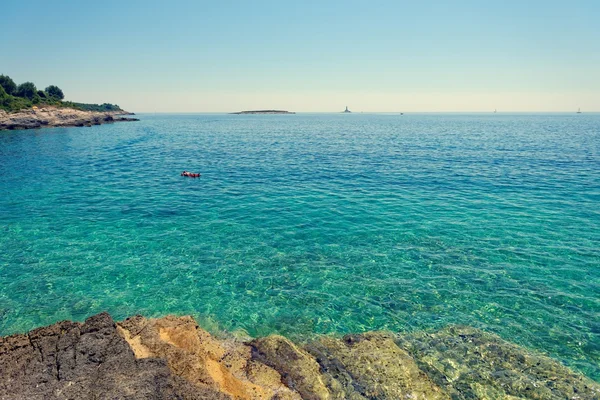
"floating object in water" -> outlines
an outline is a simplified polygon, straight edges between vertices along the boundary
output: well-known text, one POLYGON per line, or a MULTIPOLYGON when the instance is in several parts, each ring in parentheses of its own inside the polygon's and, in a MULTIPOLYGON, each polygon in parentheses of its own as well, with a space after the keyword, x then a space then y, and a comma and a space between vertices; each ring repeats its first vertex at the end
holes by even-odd
POLYGON ((193 178, 197 178, 201 176, 201 174, 199 173, 194 173, 186 171, 183 171, 181 174, 181 176, 184 176, 193 178))

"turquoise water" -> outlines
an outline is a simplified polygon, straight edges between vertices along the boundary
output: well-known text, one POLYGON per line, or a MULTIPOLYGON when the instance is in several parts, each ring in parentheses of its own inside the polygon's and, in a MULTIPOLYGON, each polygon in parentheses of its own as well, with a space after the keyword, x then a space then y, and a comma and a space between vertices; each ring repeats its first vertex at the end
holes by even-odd
POLYGON ((139 312, 152 317, 171 313, 196 315, 204 326, 263 335, 275 332, 296 336, 327 332, 343 333, 379 329, 410 331, 459 323, 487 329, 507 339, 547 353, 599 381, 600 375, 600 114, 566 115, 303 115, 291 115, 141 115, 141 122, 79 128, 0 132, 0 335, 19 332, 64 319, 80 320, 105 309, 119 319, 139 312), (200 180, 179 177, 183 169, 202 172, 200 180))

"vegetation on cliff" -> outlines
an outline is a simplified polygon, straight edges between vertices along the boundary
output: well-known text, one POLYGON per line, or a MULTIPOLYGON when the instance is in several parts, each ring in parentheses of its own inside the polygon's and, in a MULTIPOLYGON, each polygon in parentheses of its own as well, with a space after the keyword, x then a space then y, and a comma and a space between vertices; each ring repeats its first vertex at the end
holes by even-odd
POLYGON ((25 82, 18 85, 8 76, 4 75, 0 75, 0 110, 4 110, 8 112, 12 112, 35 107, 51 106, 58 107, 66 107, 84 111, 97 111, 101 112, 110 111, 123 111, 119 106, 107 103, 101 104, 90 104, 64 101, 64 93, 58 86, 52 85, 43 90, 38 90, 35 84, 31 82, 25 82))

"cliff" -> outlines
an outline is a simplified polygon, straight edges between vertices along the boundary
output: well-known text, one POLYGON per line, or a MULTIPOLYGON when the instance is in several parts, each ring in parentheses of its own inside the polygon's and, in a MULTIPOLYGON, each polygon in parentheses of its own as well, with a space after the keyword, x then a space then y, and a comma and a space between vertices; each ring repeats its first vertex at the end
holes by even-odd
POLYGON ((600 399, 600 385, 547 357, 529 352, 496 336, 472 328, 453 326, 431 333, 419 332, 400 336, 389 332, 372 332, 342 337, 321 336, 304 343, 295 343, 281 336, 243 340, 215 338, 200 328, 191 317, 167 317, 153 320, 137 316, 115 323, 108 314, 102 313, 80 323, 66 321, 21 334, 0 338, 0 399, 266 399, 291 400, 350 399, 354 400, 379 399, 600 399))
POLYGON ((89 126, 122 121, 136 121, 139 119, 124 117, 120 115, 129 115, 131 114, 123 111, 100 112, 92 111, 85 111, 68 108, 47 107, 39 108, 26 109, 16 112, 8 113, 0 109, 0 130, 33 129, 47 127, 58 127, 89 126))

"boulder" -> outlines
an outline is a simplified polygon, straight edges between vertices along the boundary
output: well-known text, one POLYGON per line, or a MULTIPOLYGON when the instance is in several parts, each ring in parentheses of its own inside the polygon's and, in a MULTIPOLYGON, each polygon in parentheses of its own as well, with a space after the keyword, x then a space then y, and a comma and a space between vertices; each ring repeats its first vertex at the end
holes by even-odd
POLYGON ((103 313, 87 319, 84 324, 68 322, 60 322, 51 326, 34 330, 25 335, 14 335, 0 339, 0 399, 22 400, 47 399, 164 399, 168 398, 193 399, 228 399, 219 392, 197 388, 188 382, 173 375, 164 360, 155 358, 137 359, 128 344, 117 332, 115 323, 108 314, 103 313))

